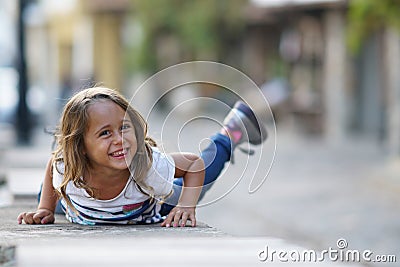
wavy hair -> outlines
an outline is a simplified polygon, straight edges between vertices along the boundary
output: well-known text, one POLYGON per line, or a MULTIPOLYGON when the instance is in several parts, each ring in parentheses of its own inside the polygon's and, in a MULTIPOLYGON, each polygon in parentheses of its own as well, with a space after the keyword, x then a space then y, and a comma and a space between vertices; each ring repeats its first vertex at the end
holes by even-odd
POLYGON ((76 187, 85 189, 91 197, 96 198, 95 190, 88 185, 82 177, 88 170, 89 160, 84 153, 84 136, 89 119, 88 110, 89 106, 97 101, 106 99, 112 101, 122 108, 130 118, 134 126, 137 142, 137 151, 132 161, 129 165, 134 181, 141 192, 153 197, 153 188, 145 183, 146 175, 152 164, 152 152, 151 147, 156 146, 156 142, 151 138, 147 136, 147 123, 137 110, 132 108, 127 100, 121 94, 114 90, 102 87, 92 87, 79 92, 70 99, 65 106, 61 117, 59 126, 56 130, 56 148, 53 154, 53 160, 57 171, 63 175, 63 180, 59 188, 60 193, 70 207, 77 212, 66 193, 66 189, 69 182, 72 182, 76 187), (65 163, 63 172, 56 167, 61 162, 65 163))

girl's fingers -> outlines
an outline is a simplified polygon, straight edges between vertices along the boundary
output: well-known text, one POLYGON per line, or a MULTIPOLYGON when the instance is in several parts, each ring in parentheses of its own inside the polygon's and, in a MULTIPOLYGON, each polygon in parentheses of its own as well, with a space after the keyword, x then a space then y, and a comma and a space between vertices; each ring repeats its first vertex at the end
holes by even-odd
POLYGON ((167 217, 167 219, 163 222, 161 226, 170 227, 170 226, 177 227, 181 218, 183 212, 180 210, 173 209, 169 214, 167 217))
POLYGON ((32 220, 33 220, 35 224, 40 224, 43 216, 41 213, 36 213, 32 216, 32 220))
POLYGON ((33 215, 35 214, 31 212, 28 213, 25 213, 23 217, 23 221, 24 220, 26 224, 34 224, 33 215))
POLYGON ((27 224, 41 224, 44 218, 46 218, 47 223, 54 222, 54 216, 51 214, 47 215, 39 212, 40 213, 32 212, 26 212, 19 214, 19 216, 17 217, 17 221, 20 225, 21 224, 24 222, 27 224))
POLYGON ((186 225, 187 220, 189 216, 190 215, 186 212, 183 212, 180 225, 181 227, 185 227, 186 225))
POLYGON ((174 215, 173 209, 168 215, 164 222, 161 225, 161 226, 170 227, 172 219, 173 219, 174 215))
POLYGON ((175 227, 179 226, 184 227, 189 219, 191 221, 191 225, 192 227, 196 226, 196 223, 195 212, 185 210, 177 209, 173 209, 168 215, 166 219, 161 225, 161 226, 168 227, 172 226, 175 227))
POLYGON ((54 218, 53 214, 50 214, 48 215, 43 218, 42 218, 40 223, 42 224, 46 224, 53 223, 55 219, 54 218))
POLYGON ((190 217, 192 227, 195 227, 196 225, 196 221, 195 214, 194 213, 190 213, 189 219, 190 217))
POLYGON ((23 216, 24 217, 26 213, 24 212, 25 213, 20 213, 18 217, 17 216, 17 220, 18 224, 22 224, 23 220, 23 216))
POLYGON ((181 210, 177 210, 174 217, 173 224, 174 227, 177 227, 179 223, 180 219, 182 215, 182 211, 181 210))

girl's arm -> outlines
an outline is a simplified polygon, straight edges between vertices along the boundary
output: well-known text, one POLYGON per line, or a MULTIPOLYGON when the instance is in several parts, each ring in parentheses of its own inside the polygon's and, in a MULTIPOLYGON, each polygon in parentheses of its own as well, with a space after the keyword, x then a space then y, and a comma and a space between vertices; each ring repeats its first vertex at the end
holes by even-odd
POLYGON ((42 187, 41 198, 37 210, 34 212, 24 212, 19 215, 17 220, 20 225, 23 221, 27 224, 43 224, 54 223, 55 220, 54 213, 58 198, 58 196, 54 189, 52 182, 52 159, 50 159, 47 165, 46 170, 44 181, 42 187))
POLYGON ((205 169, 204 162, 198 155, 187 153, 174 153, 170 156, 174 159, 175 165, 175 177, 183 177, 183 187, 179 201, 176 207, 172 209, 167 218, 161 225, 166 227, 173 226, 185 226, 188 219, 190 219, 192 226, 196 226, 195 209, 204 183, 205 169))

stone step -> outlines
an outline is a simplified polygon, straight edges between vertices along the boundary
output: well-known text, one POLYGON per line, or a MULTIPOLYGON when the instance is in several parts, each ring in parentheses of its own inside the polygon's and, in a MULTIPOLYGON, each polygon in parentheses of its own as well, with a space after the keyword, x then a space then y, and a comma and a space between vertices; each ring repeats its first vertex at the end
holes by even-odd
POLYGON ((44 178, 45 170, 44 168, 8 168, 5 173, 5 177, 8 184, 8 188, 13 195, 37 195, 40 189, 40 186, 44 178))
POLYGON ((36 199, 32 198, 17 198, 12 206, 0 208, 0 265, 21 267, 30 266, 50 267, 57 266, 153 266, 250 266, 275 266, 294 262, 295 266, 308 266, 317 260, 318 266, 356 266, 342 262, 334 262, 326 255, 321 262, 321 252, 316 251, 312 255, 310 250, 277 238, 267 237, 235 237, 227 234, 202 222, 198 222, 198 227, 190 227, 164 228, 157 224, 153 225, 110 225, 84 226, 67 222, 64 216, 56 215, 56 224, 42 225, 35 225, 17 224, 16 219, 19 213, 36 209, 36 199), (298 257, 302 257, 296 262, 288 257, 298 257))
MULTIPOLYGON (((139 237, 133 238, 93 239, 82 237, 78 239, 56 240, 50 242, 26 241, 16 248, 16 261, 18 267, 33 266, 48 267, 59 266, 91 266, 95 267, 108 266, 171 266, 175 267, 184 266, 226 266, 233 267, 238 266, 242 267, 261 266, 279 266, 290 263, 289 253, 296 252, 302 253, 309 250, 290 244, 280 239, 263 237, 254 238, 220 237, 211 238, 206 236, 196 237, 186 237, 176 234, 183 229, 167 229, 162 230, 170 232, 169 236, 156 237, 145 234, 139 237), (268 247, 269 259, 264 253, 268 247), (287 252, 285 256, 277 254, 282 252, 287 252)), ((328 257, 318 260, 320 254, 316 253, 316 261, 308 256, 299 258, 301 260, 292 263, 300 267, 309 266, 317 262, 318 266, 353 266, 343 263, 330 261, 328 257)))

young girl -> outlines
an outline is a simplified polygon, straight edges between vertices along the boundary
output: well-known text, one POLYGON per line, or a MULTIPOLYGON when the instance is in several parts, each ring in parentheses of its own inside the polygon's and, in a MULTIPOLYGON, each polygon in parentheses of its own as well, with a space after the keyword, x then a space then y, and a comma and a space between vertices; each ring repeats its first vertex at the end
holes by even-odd
POLYGON ((18 223, 35 224, 55 223, 54 213, 58 201, 61 197, 61 206, 70 222, 88 225, 109 223, 130 224, 145 224, 161 222, 161 226, 185 226, 189 219, 192 226, 196 226, 195 209, 197 203, 217 178, 236 146, 244 142, 259 144, 267 137, 265 128, 259 124, 252 110, 242 102, 238 102, 225 119, 224 126, 219 133, 212 137, 213 143, 202 152, 201 157, 188 153, 174 153, 167 155, 160 152, 151 138, 147 136, 147 124, 141 115, 131 107, 128 101, 116 91, 106 88, 96 87, 81 91, 71 98, 64 108, 57 134, 57 147, 48 163, 37 210, 33 212, 23 212, 17 217, 18 223))

